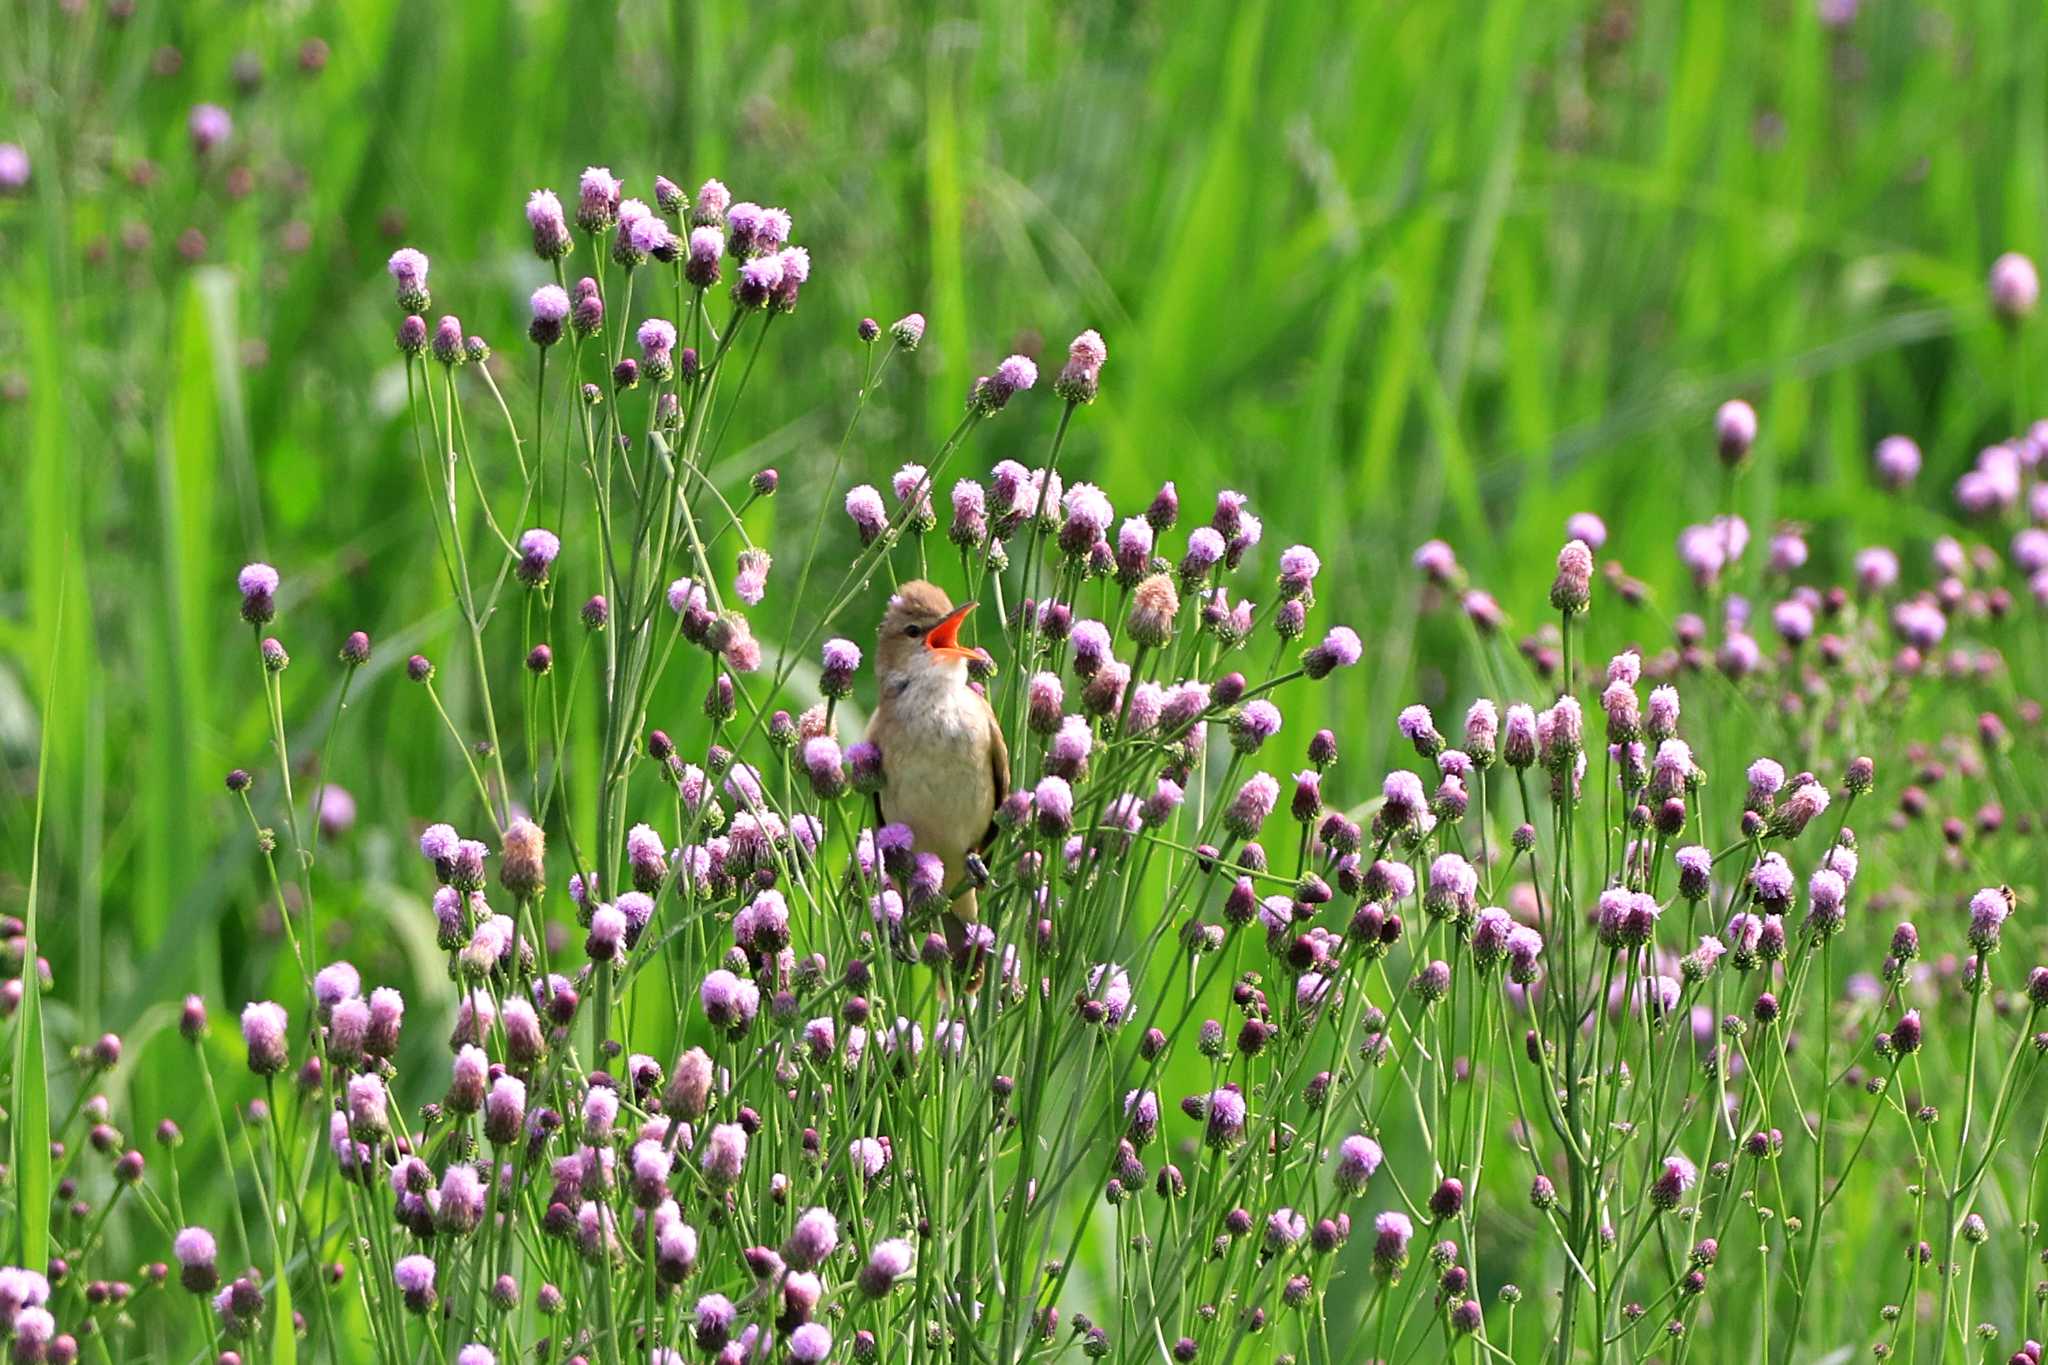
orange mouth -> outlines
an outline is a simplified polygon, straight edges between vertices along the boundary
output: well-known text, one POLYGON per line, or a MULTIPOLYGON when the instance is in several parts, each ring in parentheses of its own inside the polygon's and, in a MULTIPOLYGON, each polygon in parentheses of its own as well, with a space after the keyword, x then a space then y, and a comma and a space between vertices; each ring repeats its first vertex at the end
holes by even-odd
POLYGON ((927 648, 941 655, 970 661, 979 657, 979 651, 960 645, 958 641, 959 629, 964 620, 978 605, 970 601, 954 610, 928 631, 925 638, 927 648))

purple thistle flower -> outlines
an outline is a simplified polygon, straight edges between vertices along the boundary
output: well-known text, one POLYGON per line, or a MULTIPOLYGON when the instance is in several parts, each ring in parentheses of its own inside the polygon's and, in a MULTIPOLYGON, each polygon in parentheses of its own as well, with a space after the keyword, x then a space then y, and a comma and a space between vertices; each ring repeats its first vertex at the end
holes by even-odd
POLYGON ((1678 869, 1680 894, 1689 900, 1703 900, 1708 893, 1712 858, 1711 851, 1702 846, 1692 845, 1680 848, 1674 856, 1678 869))
POLYGON ((1041 670, 1032 676, 1026 685, 1026 710, 1027 724, 1036 734, 1049 735, 1058 731, 1063 717, 1064 689, 1058 674, 1041 670))
POLYGON ((520 1139, 525 1125, 527 1092, 524 1082, 510 1075, 501 1075, 493 1081, 484 1103, 484 1134, 496 1146, 506 1146, 520 1139))
POLYGON ((702 290, 718 283, 721 277, 721 260, 726 250, 726 236, 715 226, 697 226, 689 234, 683 270, 684 277, 695 288, 702 290))
POLYGON ((929 476, 925 466, 914 463, 905 463, 892 477, 892 491, 898 506, 921 531, 927 531, 937 523, 931 501, 929 476))
POLYGON ((1069 781, 1055 775, 1043 778, 1032 792, 1032 806, 1038 829, 1047 837, 1063 836, 1071 826, 1073 811, 1073 795, 1069 781))
POLYGON ((1477 911, 1471 934, 1471 950, 1475 966, 1484 969, 1497 964, 1506 953, 1510 935, 1516 926, 1507 912, 1496 907, 1488 907, 1477 911))
POLYGON ((173 1257, 181 1267, 180 1283, 193 1293, 209 1293, 219 1284, 216 1240, 205 1228, 188 1225, 174 1236, 172 1247, 173 1257))
POLYGON ((914 1264, 915 1254, 912 1244, 908 1240, 890 1239, 876 1244, 856 1278, 856 1283, 862 1293, 872 1298, 884 1298, 898 1280, 909 1274, 914 1264))
POLYGON ((1305 1216, 1289 1208, 1281 1208, 1269 1215, 1265 1225, 1264 1239, 1266 1250, 1272 1254, 1281 1254, 1297 1244, 1307 1235, 1307 1225, 1305 1216))
POLYGON ((1475 900, 1479 875, 1466 859, 1456 853, 1445 853, 1437 857, 1430 865, 1424 901, 1425 912, 1436 918, 1453 917, 1462 923, 1468 920, 1476 909, 1475 900))
POLYGON ((1375 1223, 1376 1240, 1373 1254, 1374 1272, 1383 1278, 1393 1277, 1407 1262, 1414 1229, 1411 1220, 1402 1212, 1389 1210, 1376 1216, 1375 1223))
POLYGON ((706 976, 700 988, 700 1002, 708 1021, 714 1026, 733 1033, 743 1032, 753 1020, 759 1008, 759 988, 751 981, 742 980, 729 971, 721 968, 713 971, 706 976))
POLYGON ((619 245, 615 246, 614 259, 624 259, 630 266, 639 264, 652 255, 673 260, 676 253, 676 238, 665 221, 644 211, 627 222, 623 222, 619 245))
POLYGON ((551 565, 560 553, 560 540, 553 532, 540 528, 532 528, 522 534, 517 545, 520 556, 516 569, 516 575, 520 581, 530 587, 536 587, 545 582, 551 565))
POLYGON ((1415 995, 1427 1005, 1439 1001, 1448 993, 1451 982, 1451 972, 1448 964, 1439 959, 1429 962, 1418 971, 1411 981, 1410 988, 1415 995))
POLYGON ((360 975, 352 965, 344 961, 338 961, 320 969, 314 976, 314 995, 319 1016, 324 1023, 329 1019, 334 1008, 343 1001, 353 999, 360 995, 360 975))
POLYGON ((951 493, 952 521, 949 530, 949 538, 954 544, 967 548, 978 546, 987 538, 989 528, 985 491, 979 483, 963 478, 955 483, 951 493))
POLYGON ((1434 725, 1432 716, 1427 706, 1416 704, 1404 708, 1397 717, 1397 730, 1414 746, 1421 757, 1427 759, 1436 757, 1445 748, 1445 741, 1434 725))
POLYGON ((193 106, 188 116, 187 131, 196 153, 204 157, 216 150, 228 140, 233 131, 233 121, 229 112, 217 104, 201 103, 193 106))
POLYGON ((1383 1160, 1383 1151, 1377 1142, 1366 1136, 1355 1134, 1347 1137, 1338 1145, 1333 1180, 1339 1190, 1347 1195, 1356 1195, 1362 1191, 1383 1160))
POLYGON ((880 493, 873 486, 864 484, 856 487, 847 494, 845 501, 845 511, 854 524, 863 546, 870 545, 884 533, 888 524, 888 515, 880 493))
POLYGON ((1248 1112, 1247 1104, 1242 1095, 1234 1086, 1227 1085, 1209 1092, 1206 1096, 1191 1097, 1205 1123, 1205 1139, 1209 1146, 1220 1150, 1234 1146, 1243 1139, 1248 1112))
POLYGON ((757 547, 748 547, 738 553, 734 588, 735 596, 747 606, 757 605, 764 599, 767 580, 772 564, 770 554, 757 547))
POLYGON ((1023 356, 1013 354, 1002 361, 997 367, 992 380, 989 401, 997 411, 1016 393, 1027 391, 1034 387, 1038 378, 1038 369, 1034 362, 1023 356))
POLYGON ((1517 925, 1508 932, 1505 944, 1510 979, 1520 985, 1531 985, 1538 979, 1541 971, 1539 960, 1544 944, 1541 934, 1533 928, 1517 925))
POLYGON ((723 1190, 737 1183, 745 1164, 748 1142, 746 1131, 739 1124, 723 1124, 713 1127, 705 1138, 700 1156, 700 1165, 707 1181, 714 1189, 723 1190))
POLYGON ((1106 348, 1099 333, 1090 328, 1077 335, 1070 345, 1067 359, 1053 385, 1055 394, 1069 403, 1080 404, 1092 402, 1099 391, 1099 374, 1106 360, 1106 348))
POLYGON ((1223 559, 1227 551, 1227 545, 1220 533, 1209 527, 1199 527, 1190 533, 1187 549, 1180 563, 1179 570, 1183 583, 1192 584, 1201 580, 1223 559))
POLYGON ((558 285, 548 284, 536 289, 530 298, 531 320, 529 328, 529 338, 541 347, 551 346, 561 339, 564 324, 570 315, 572 306, 567 292, 558 285))
POLYGON ((1412 563, 1430 582, 1439 586, 1446 586, 1454 582, 1460 573, 1455 553, 1447 543, 1439 539, 1431 539, 1418 547, 1412 557, 1412 563))
POLYGON ((771 303, 776 312, 785 313, 794 312, 801 288, 809 280, 812 264, 808 249, 801 247, 785 247, 776 254, 782 271, 780 281, 771 292, 771 303))
POLYGON ((1662 1210, 1674 1209, 1697 1179, 1697 1167, 1683 1155, 1674 1154, 1665 1159, 1660 1173, 1652 1185, 1649 1198, 1653 1206, 1662 1210))
POLYGON ((827 697, 842 698, 850 694, 852 679, 860 665, 862 657, 859 647, 846 639, 834 638, 825 642, 821 650, 821 690, 827 697))
POLYGON ((1309 593, 1321 567, 1320 558, 1310 546, 1295 545, 1283 552, 1280 559, 1279 589, 1283 598, 1299 598, 1309 593))
POLYGON ((1269 773, 1257 772, 1244 782, 1222 818, 1226 829, 1241 840, 1254 837, 1274 808, 1279 798, 1279 783, 1269 773))
POLYGON ((1570 515, 1566 523, 1565 534, 1567 539, 1581 541, 1592 551, 1596 553, 1603 548, 1608 536, 1608 528, 1599 516, 1589 511, 1584 511, 1570 515))
POLYGON ((839 1227, 837 1219, 825 1208, 811 1208, 800 1215, 782 1249, 783 1260, 793 1269, 807 1271, 824 1263, 839 1246, 839 1227))
POLYGON ((1329 631, 1322 642, 1305 652, 1302 657, 1302 665, 1309 678, 1322 679, 1337 669, 1355 665, 1362 656, 1362 645, 1356 632, 1345 626, 1336 626, 1329 631))
POLYGON ((1477 767, 1484 769, 1491 766, 1499 752, 1499 714, 1492 701, 1481 697, 1473 703, 1466 714, 1464 749, 1477 767))
POLYGON ((407 313, 423 313, 430 306, 430 295, 426 284, 431 262, 425 254, 412 247, 402 247, 392 253, 387 262, 387 270, 394 283, 396 300, 401 310, 407 313))
POLYGON ((830 1330, 818 1322, 808 1322, 797 1326, 788 1338, 787 1349, 791 1360, 798 1365, 821 1365, 831 1353, 833 1342, 830 1330))
POLYGON ((1426 812, 1427 803, 1420 779, 1413 773, 1405 769, 1397 769, 1388 774, 1383 783, 1383 801, 1378 820, 1389 831, 1397 831, 1420 821, 1426 812))
POLYGON ((259 1076, 272 1076, 283 1070, 288 1061, 288 1016, 283 1007, 273 1002, 253 1002, 244 1009, 241 1020, 249 1070, 259 1076))
POLYGON ((31 175, 31 163, 27 152, 19 144, 11 142, 0 142, 0 194, 14 195, 27 188, 31 175))
POLYGON ((1551 590, 1550 599, 1552 607, 1569 615, 1584 613, 1589 605, 1593 555, 1591 549, 1583 541, 1569 540, 1557 556, 1557 571, 1551 590))
POLYGON ((636 339, 650 368, 658 361, 671 355, 677 339, 677 333, 673 324, 661 318, 648 318, 637 328, 636 339))
POLYGON ((1922 452, 1916 443, 1907 436, 1894 434, 1878 442, 1872 453, 1873 474, 1879 484, 1888 489, 1901 489, 1912 483, 1919 475, 1922 465, 1922 452))
POLYGON ((545 188, 532 191, 526 202, 525 213, 531 232, 534 252, 543 260, 558 260, 570 251, 572 242, 561 202, 554 192, 545 188))
POLYGON ((754 237, 760 230, 762 207, 750 199, 741 199, 737 205, 725 208, 725 230, 727 234, 727 244, 734 260, 742 260, 757 253, 754 237))
POLYGON ((1120 583, 1126 587, 1135 585, 1150 570, 1155 544, 1156 534, 1152 524, 1143 517, 1128 517, 1119 525, 1114 555, 1117 576, 1120 583))
POLYGON ((597 233, 609 228, 616 221, 621 195, 622 184, 605 167, 589 167, 580 176, 578 190, 578 225, 588 232, 597 233))
POLYGON ((784 264, 779 255, 763 255, 748 258, 741 264, 733 292, 734 301, 744 308, 764 307, 784 280, 784 264))
POLYGON ((692 218, 694 223, 720 223, 732 201, 730 191, 722 182, 713 178, 703 182, 696 195, 692 218))
POLYGON ((1160 648, 1171 641, 1180 601, 1171 579, 1165 574, 1153 574, 1139 581, 1132 593, 1130 610, 1126 620, 1126 627, 1135 643, 1144 648, 1160 648))
POLYGON ((787 241, 793 225, 791 215, 781 208, 741 204, 728 210, 728 223, 740 222, 743 226, 734 230, 748 233, 748 250, 758 253, 776 253, 787 241))
POLYGON ((459 318, 453 315, 443 315, 436 324, 431 343, 433 357, 445 366, 455 366, 466 362, 467 355, 462 327, 459 318))
POLYGON ((1969 916, 1968 942, 1982 955, 1998 950, 2003 923, 2011 913, 2012 905, 2009 892, 2001 887, 1988 887, 1980 890, 1973 895, 1969 903, 1969 916))
POLYGON ((242 598, 241 612, 243 619, 253 625, 264 625, 274 618, 275 611, 275 596, 280 583, 280 576, 274 568, 265 563, 255 562, 244 566, 239 572, 237 582, 242 598))
POLYGON ((436 1265, 430 1257, 418 1253, 399 1259, 394 1268, 394 1280, 407 1308, 415 1314, 424 1314, 433 1307, 436 1297, 435 1291, 436 1265))

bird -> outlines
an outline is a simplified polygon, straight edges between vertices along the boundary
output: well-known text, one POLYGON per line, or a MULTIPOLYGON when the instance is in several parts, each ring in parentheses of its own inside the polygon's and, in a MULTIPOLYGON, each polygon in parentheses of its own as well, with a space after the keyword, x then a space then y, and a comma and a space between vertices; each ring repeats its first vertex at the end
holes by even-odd
MULTIPOLYGON (((988 846, 995 832, 993 816, 1010 789, 1010 760, 1002 729, 986 697, 969 684, 968 666, 980 653, 959 643, 958 630, 976 603, 955 607, 945 590, 926 580, 904 582, 890 599, 879 626, 875 655, 878 696, 867 737, 880 753, 884 783, 877 800, 881 819, 909 827, 916 851, 934 854, 943 861, 947 889, 960 885, 972 857, 988 846)), ((977 892, 970 885, 955 898, 943 918, 949 947, 957 958, 965 944, 965 926, 978 920, 977 892)))

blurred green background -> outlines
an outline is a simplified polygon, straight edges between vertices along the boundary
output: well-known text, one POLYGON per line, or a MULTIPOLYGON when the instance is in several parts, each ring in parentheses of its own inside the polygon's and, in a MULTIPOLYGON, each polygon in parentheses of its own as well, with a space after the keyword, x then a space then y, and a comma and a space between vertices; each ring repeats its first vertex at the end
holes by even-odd
MULTIPOLYGON (((927 348, 890 377, 855 441, 851 472, 876 480, 944 435, 971 378, 1013 348, 1053 360, 1082 326, 1108 339, 1104 394, 1069 441, 1067 467, 1133 504, 1170 476, 1197 508, 1226 484, 1251 493, 1269 544, 1319 547, 1328 615, 1361 628, 1372 667, 1291 707, 1289 724, 1338 723, 1365 774, 1385 755, 1396 703, 1472 691, 1415 663, 1453 622, 1421 616, 1408 555, 1440 533, 1514 617, 1535 622, 1566 515, 1597 509, 1614 531, 1607 553, 1669 597, 1674 534, 1722 505, 1710 414, 1729 395, 1757 404, 1764 437, 1737 497, 1759 536, 1781 518, 1808 524, 1823 571, 1870 538, 1936 535, 1942 516, 1878 500, 1867 452, 1887 432, 1915 435, 1937 491, 2016 421, 2016 399, 2048 355, 1992 320, 1982 282, 1995 254, 2048 248, 2048 11, 2008 1, 1717 4, 1583 3, 964 5, 520 5, 41 3, 10 2, 0 34, 1 134, 33 159, 26 192, 0 200, 0 518, 0 909, 23 901, 40 726, 49 727, 43 945, 59 980, 50 1015, 57 1044, 115 1026, 139 1046, 183 988, 232 1002, 260 993, 273 929, 242 814, 220 791, 225 769, 268 763, 258 679, 231 585, 245 559, 280 565, 295 754, 311 757, 335 702, 334 648, 356 626, 378 641, 329 769, 364 811, 322 874, 359 899, 349 921, 438 976, 405 841, 462 791, 436 718, 395 670, 415 648, 440 657, 454 712, 471 705, 418 495, 383 258, 401 244, 430 253, 435 305, 496 342, 514 408, 532 393, 524 298, 546 276, 527 248, 523 197, 602 163, 647 197, 655 172, 790 208, 817 267, 796 318, 777 327, 722 457, 728 482, 772 462, 785 482, 751 529, 794 560, 819 499, 859 379, 856 319, 927 313, 927 348), (185 119, 198 101, 224 104, 236 125, 224 150, 195 157, 185 119)), ((989 425, 970 462, 1042 452, 1050 403, 989 425)))

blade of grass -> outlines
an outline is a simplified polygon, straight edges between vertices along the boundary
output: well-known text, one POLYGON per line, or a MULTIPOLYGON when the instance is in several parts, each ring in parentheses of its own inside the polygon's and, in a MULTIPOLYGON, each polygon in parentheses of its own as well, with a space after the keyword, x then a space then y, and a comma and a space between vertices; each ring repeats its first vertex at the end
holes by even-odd
MULTIPOLYGON (((44 1042, 41 982, 37 946, 42 834, 47 792, 47 775, 51 729, 49 719, 56 692, 57 669, 53 666, 46 680, 28 889, 23 915, 22 995, 12 1059, 15 1093, 12 1129, 14 1169, 16 1173, 19 1265, 31 1268, 44 1268, 50 1262, 51 1210, 51 1164, 47 1059, 44 1042)), ((61 640, 61 584, 58 595, 61 640)))

